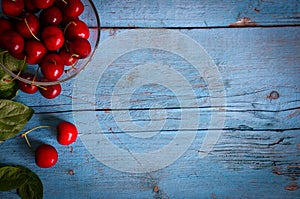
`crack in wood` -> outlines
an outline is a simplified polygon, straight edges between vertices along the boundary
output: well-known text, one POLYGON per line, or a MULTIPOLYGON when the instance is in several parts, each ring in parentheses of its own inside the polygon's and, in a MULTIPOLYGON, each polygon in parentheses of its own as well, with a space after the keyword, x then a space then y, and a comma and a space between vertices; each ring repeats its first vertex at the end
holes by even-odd
POLYGON ((283 142, 285 138, 280 138, 278 141, 268 144, 268 146, 273 146, 279 144, 283 142))

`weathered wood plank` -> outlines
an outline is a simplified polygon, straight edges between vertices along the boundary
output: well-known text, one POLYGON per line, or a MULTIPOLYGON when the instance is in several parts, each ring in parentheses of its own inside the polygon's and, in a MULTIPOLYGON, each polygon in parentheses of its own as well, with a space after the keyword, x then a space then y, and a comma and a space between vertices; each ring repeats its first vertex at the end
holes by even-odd
POLYGON ((132 0, 128 1, 116 0, 111 1, 103 0, 101 1, 94 1, 100 16, 103 27, 188 27, 227 27, 232 24, 237 25, 263 26, 292 25, 299 25, 300 9, 298 0, 278 1, 280 0, 270 1, 239 0, 235 1, 227 0, 223 1, 213 0, 201 0, 196 1, 186 0, 155 0, 151 1, 145 0, 132 0))
MULTIPOLYGON (((85 198, 151 198, 156 196, 174 198, 212 198, 210 194, 215 194, 219 197, 240 198, 244 197, 251 198, 261 197, 266 198, 271 194, 273 198, 295 198, 299 192, 285 190, 285 186, 291 185, 292 179, 299 177, 299 170, 291 167, 299 165, 299 151, 293 143, 299 143, 299 137, 293 132, 285 132, 286 141, 274 144, 278 140, 275 135, 267 132, 235 131, 225 132, 220 139, 219 143, 208 157, 204 159, 197 158, 198 150, 201 143, 201 136, 197 137, 192 145, 184 155, 174 163, 164 169, 154 172, 142 174, 131 174, 120 172, 108 167, 97 161, 80 141, 72 145, 73 149, 72 154, 67 147, 62 147, 53 141, 53 134, 43 131, 30 136, 34 146, 39 142, 34 139, 39 139, 43 133, 43 141, 54 145, 60 153, 60 159, 57 165, 51 169, 39 169, 34 166, 34 158, 22 139, 10 140, 3 144, 3 148, 6 152, 14 155, 1 157, 1 161, 5 163, 18 163, 29 166, 40 175, 45 187, 45 198, 72 198, 76 197, 85 198), (155 185, 159 186, 160 192, 155 194, 152 190, 155 185), (74 175, 67 174, 70 169, 74 171, 74 175), (254 196, 252 190, 256 190, 254 196), (288 156, 290 161, 286 162, 288 156), (287 142, 292 142, 288 146, 287 142)), ((157 139, 147 145, 138 145, 134 139, 127 139, 125 146, 129 147, 138 146, 130 150, 151 150, 164 144, 165 139, 157 139)), ((103 151, 109 160, 115 152, 103 151)), ((119 140, 125 139, 125 134, 118 134, 119 140)), ((115 135, 111 134, 109 138, 115 140, 115 135)), ((0 193, 4 197, 8 195, 4 193, 0 193)))

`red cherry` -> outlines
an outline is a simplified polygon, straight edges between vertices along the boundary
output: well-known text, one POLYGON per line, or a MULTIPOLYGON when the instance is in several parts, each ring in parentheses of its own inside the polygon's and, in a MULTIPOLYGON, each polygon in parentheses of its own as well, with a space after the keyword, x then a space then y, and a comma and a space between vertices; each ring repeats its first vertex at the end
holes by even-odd
POLYGON ((37 8, 41 9, 45 9, 51 6, 54 2, 54 0, 32 0, 33 5, 37 8))
POLYGON ((36 149, 35 156, 35 161, 38 167, 39 166, 41 168, 49 168, 53 166, 57 163, 58 157, 58 153, 56 149, 52 146, 47 144, 42 144, 36 149))
MULTIPOLYGON (((33 93, 37 92, 38 88, 37 86, 33 84, 29 84, 21 81, 18 81, 18 86, 20 90, 24 92, 29 94, 33 94, 33 93)), ((24 73, 20 75, 20 77, 24 78, 24 79, 32 81, 34 79, 34 75, 29 73, 24 73)))
POLYGON ((87 39, 79 38, 75 38, 67 42, 70 53, 78 55, 80 59, 86 58, 91 52, 91 46, 88 40, 87 39))
POLYGON ((32 40, 28 40, 25 44, 25 53, 27 58, 26 60, 28 64, 38 64, 46 54, 47 52, 47 50, 43 43, 39 41, 31 39, 32 40))
MULTIPOLYGON (((39 92, 40 92, 42 96, 48 99, 52 99, 56 97, 60 94, 62 89, 60 84, 54 84, 56 85, 44 86, 41 88, 39 88, 39 92)), ((45 79, 41 80, 44 81, 48 81, 45 79)))
POLYGON ((24 8, 24 0, 2 0, 1 4, 2 6, 2 10, 4 14, 10 16, 15 16, 13 17, 19 16, 22 12, 24 8))
POLYGON ((58 26, 61 22, 63 18, 62 12, 56 7, 52 6, 42 11, 40 17, 41 24, 43 24, 45 26, 53 25, 58 26))
POLYGON ((73 17, 77 17, 82 14, 82 13, 84 10, 84 6, 81 0, 59 0, 58 2, 57 0, 57 5, 63 12, 65 16, 73 17))
POLYGON ((25 59, 25 55, 24 52, 20 53, 16 53, 18 54, 10 52, 10 55, 16 58, 16 59, 23 60, 25 59))
POLYGON ((37 11, 38 11, 38 10, 33 3, 32 0, 24 0, 25 8, 26 11, 29 12, 33 13, 37 11))
POLYGON ((61 58, 58 54, 54 53, 50 53, 52 54, 47 54, 43 59, 39 65, 41 69, 41 71, 45 78, 46 78, 49 80, 54 81, 56 80, 63 74, 64 70, 64 66, 63 62, 61 58))
POLYGON ((46 26, 42 31, 41 36, 42 40, 44 43, 47 49, 51 51, 55 51, 59 49, 63 46, 65 40, 64 39, 64 35, 61 29, 60 29, 56 26, 46 26))
POLYGON ((59 54, 62 59, 62 60, 64 64, 64 65, 68 66, 73 65, 78 61, 78 55, 73 54, 69 52, 64 48, 61 48, 59 54))
POLYGON ((59 124, 57 127, 57 141, 62 145, 68 145, 73 143, 76 139, 78 135, 78 131, 75 125, 69 122, 64 121, 60 123, 59 124))
POLYGON ((0 47, 4 49, 9 51, 9 53, 14 54, 18 54, 22 53, 22 52, 24 48, 24 40, 22 36, 18 33, 17 32, 12 30, 7 30, 9 31, 6 31, 2 34, 0 36, 0 47))
POLYGON ((88 39, 90 34, 89 29, 85 22, 84 22, 81 20, 74 20, 76 21, 72 21, 66 26, 65 31, 65 35, 66 39, 81 38, 88 39))
POLYGON ((32 13, 27 12, 22 16, 22 20, 21 21, 17 20, 16 23, 16 28, 19 33, 25 38, 31 38, 35 37, 38 33, 40 29, 40 25, 39 18, 35 15, 32 13))
POLYGON ((11 30, 15 29, 14 28, 14 27, 11 21, 7 19, 1 18, 0 19, 0 35, 6 31, 11 30))

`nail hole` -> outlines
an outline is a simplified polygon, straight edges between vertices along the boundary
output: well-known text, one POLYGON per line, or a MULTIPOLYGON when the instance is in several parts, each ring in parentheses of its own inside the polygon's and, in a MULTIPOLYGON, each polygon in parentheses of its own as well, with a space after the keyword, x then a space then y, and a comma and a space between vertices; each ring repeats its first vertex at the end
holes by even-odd
POLYGON ((154 186, 153 188, 153 192, 158 193, 159 191, 159 187, 158 186, 154 186))
POLYGON ((272 100, 276 100, 277 99, 280 97, 278 92, 277 91, 273 91, 269 94, 268 98, 272 100))

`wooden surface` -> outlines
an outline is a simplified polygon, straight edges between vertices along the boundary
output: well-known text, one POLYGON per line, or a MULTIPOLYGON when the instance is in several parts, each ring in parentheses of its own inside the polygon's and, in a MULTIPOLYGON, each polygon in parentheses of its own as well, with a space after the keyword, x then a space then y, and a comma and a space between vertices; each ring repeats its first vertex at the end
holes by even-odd
MULTIPOLYGON (((46 130, 40 130, 31 136, 33 145, 43 142, 53 144, 58 150, 60 154, 58 165, 50 169, 40 169, 35 166, 33 156, 23 140, 16 137, 1 144, 0 163, 24 165, 35 171, 43 181, 45 198, 229 198, 300 198, 300 122, 300 26, 300 5, 298 0, 278 1, 239 1, 155 0, 149 1, 145 0, 107 1, 95 1, 102 25, 100 45, 93 60, 86 70, 90 69, 95 72, 89 74, 85 71, 72 81, 63 84, 63 94, 54 100, 46 100, 38 94, 30 95, 19 93, 15 100, 25 103, 35 110, 35 114, 23 130, 29 129, 37 125, 55 125, 61 119, 72 121, 87 128, 80 130, 80 139, 70 147, 59 146, 53 138, 54 134, 46 130), (198 44, 215 64, 221 77, 225 96, 214 95, 214 90, 220 88, 208 85, 210 76, 199 72, 193 64, 177 54, 160 49, 146 48, 128 52, 116 58, 106 66, 108 58, 114 57, 118 46, 111 46, 116 40, 118 45, 129 45, 125 36, 130 32, 137 33, 148 31, 158 31, 183 35, 198 44), (87 136, 105 136, 112 143, 133 157, 137 153, 148 153, 158 150, 172 141, 178 135, 188 138, 195 133, 194 140, 179 158, 159 170, 151 171, 150 165, 144 165, 145 171, 136 173, 131 170, 128 162, 129 172, 120 171, 114 167, 121 168, 126 167, 126 160, 120 163, 117 151, 94 151, 88 150, 95 140, 83 141, 87 136), (168 79, 167 85, 147 84, 141 86, 117 84, 132 69, 152 62, 154 70, 163 69, 156 66, 169 66, 180 73, 189 84, 193 95, 173 75, 156 73, 168 79), (199 156, 205 136, 214 133, 221 135, 212 149, 203 159, 199 156), (212 116, 224 116, 224 125, 210 126, 212 116), (128 99, 130 105, 113 106, 114 99, 128 99), (198 117, 198 125, 180 127, 181 123, 193 120, 198 117), (129 128, 124 132, 120 126, 129 126, 137 123, 137 128, 129 128), (130 117, 117 117, 124 112, 130 112, 130 117), (95 131, 91 128, 95 123, 99 124, 99 130, 95 131), (214 99, 218 99, 226 104, 215 104, 214 99), (89 89, 96 85, 95 93, 91 93, 89 89), (133 135, 148 136, 150 138, 138 138, 133 135), (95 76, 98 70, 102 70, 101 76, 95 76), (95 158, 100 154, 104 161, 95 158), (136 88, 132 93, 128 87, 136 88), (74 171, 74 175, 69 174, 70 169, 74 171), (151 128, 145 131, 148 124, 151 128)), ((180 150, 184 143, 177 143, 173 150, 157 155, 157 164, 180 150)), ((168 38, 162 37, 149 42, 150 46, 167 45, 168 38)), ((13 191, 8 193, 0 193, 0 198, 15 198, 17 194, 13 191)), ((134 81, 139 76, 128 76, 127 82, 134 81)), ((178 41, 178 51, 184 51, 183 45, 178 41)), ((159 79, 155 76, 148 77, 151 81, 145 80, 145 83, 159 79)), ((99 142, 91 148, 97 149, 104 144, 99 142)), ((149 70, 149 74, 157 74, 149 70)))

